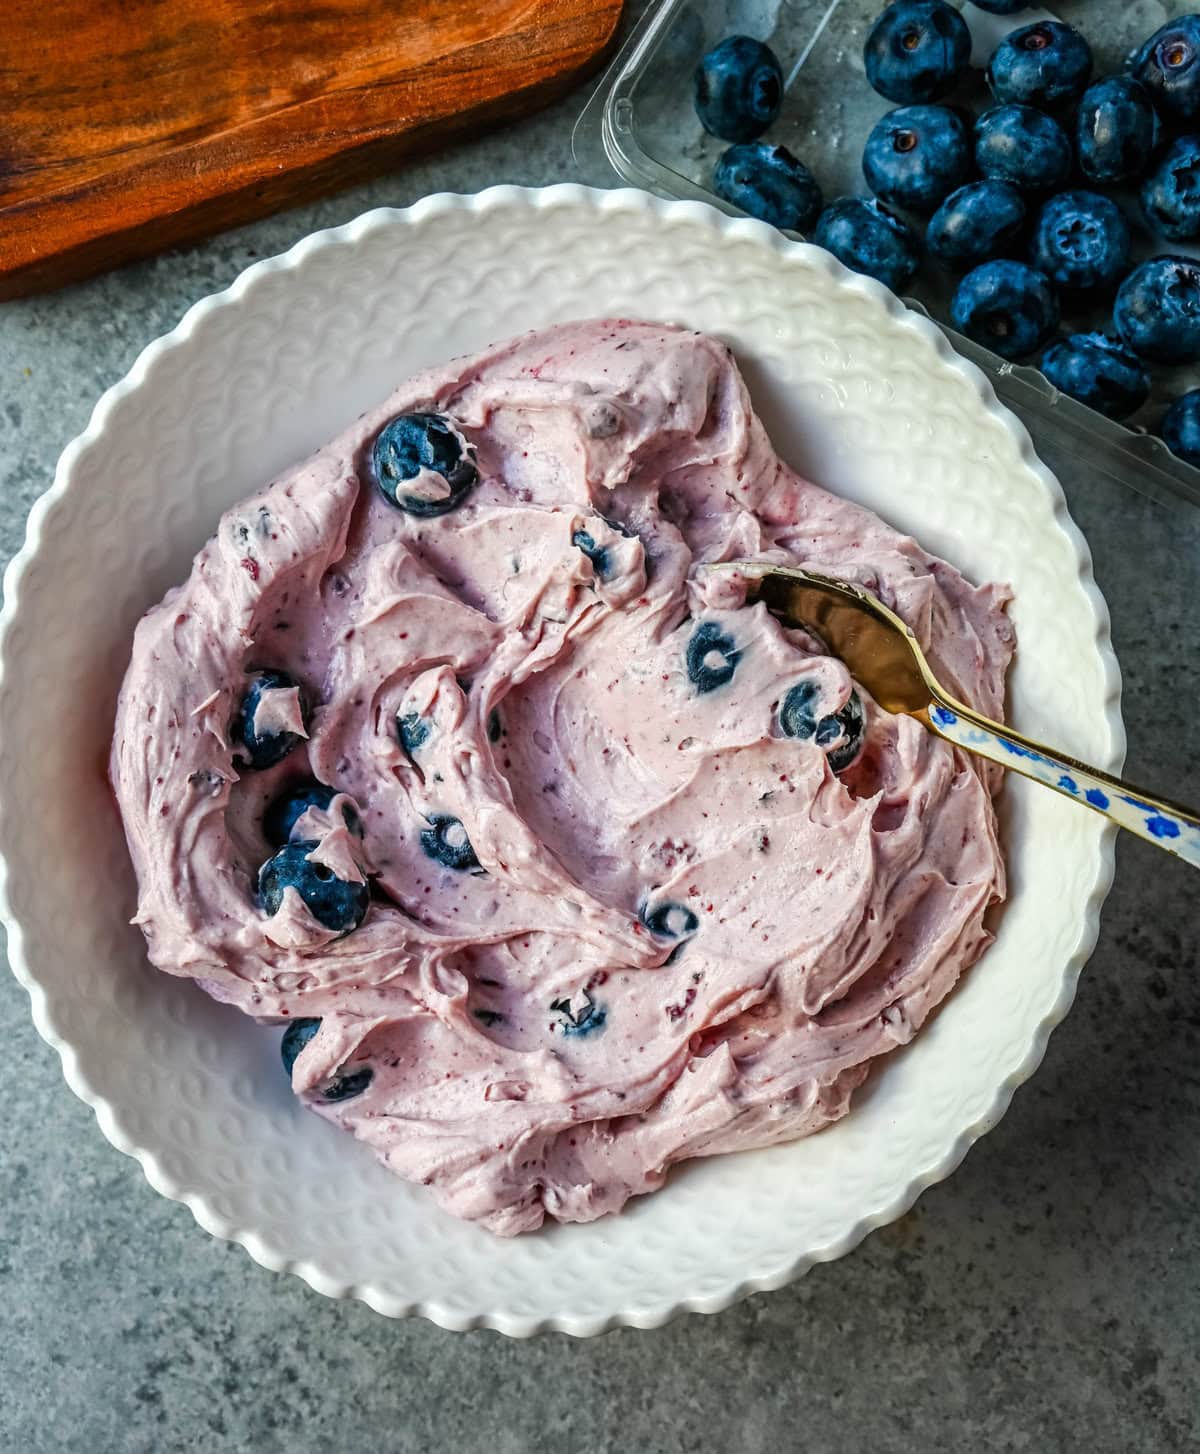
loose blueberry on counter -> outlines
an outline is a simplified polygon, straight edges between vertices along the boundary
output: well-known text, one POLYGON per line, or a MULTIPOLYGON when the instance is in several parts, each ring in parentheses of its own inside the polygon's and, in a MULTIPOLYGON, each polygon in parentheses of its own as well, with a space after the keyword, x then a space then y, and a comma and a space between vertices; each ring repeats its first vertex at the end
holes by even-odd
POLYGON ((396 714, 397 732, 401 745, 410 757, 429 739, 432 730, 430 722, 415 712, 396 714))
POLYGON ((422 849, 429 858, 452 870, 463 871, 478 869, 480 864, 461 820, 451 815, 435 814, 428 818, 428 827, 422 830, 419 835, 422 849))
POLYGON ((951 319, 954 327, 971 339, 1010 360, 1026 356, 1044 344, 1058 323, 1059 307, 1055 292, 1045 275, 1023 263, 1000 259, 982 264, 966 275, 958 285, 951 304, 951 319))
POLYGON ((651 933, 661 938, 680 939, 695 933, 699 925, 697 915, 686 906, 673 901, 664 901, 652 907, 647 902, 640 907, 639 914, 641 921, 651 933))
POLYGON ((1062 127, 1051 117, 1030 107, 1018 105, 1003 105, 992 108, 981 115, 975 123, 975 164, 981 175, 992 180, 1004 181, 1025 192, 1047 192, 1061 186, 1071 173, 1072 157, 1070 142, 1062 127))
POLYGON ((1130 247, 1130 233, 1125 217, 1118 206, 1107 197, 1088 191, 1069 191, 1057 195, 1043 205, 1035 222, 1030 259, 1056 286, 1073 291, 1113 288, 1128 267, 1130 247))
POLYGON ((716 622, 704 622, 699 625, 689 640, 686 651, 686 669, 689 680, 700 694, 706 694, 728 683, 733 677, 741 654, 732 638, 716 622))
POLYGON ((758 137, 776 119, 782 102, 783 76, 779 62, 768 46, 748 36, 735 34, 722 40, 702 57, 694 75, 694 105, 702 126, 712 135, 730 142, 746 142, 758 137))
POLYGON ((261 866, 258 873, 258 898, 263 909, 269 917, 279 911, 287 887, 295 888, 314 918, 325 927, 341 935, 358 927, 366 916, 369 900, 368 884, 342 881, 326 865, 312 862, 308 856, 318 845, 312 840, 298 840, 285 845, 261 866))
POLYGON ((966 184, 950 195, 941 205, 929 223, 926 234, 927 249, 936 261, 952 271, 964 271, 1007 251, 1015 245, 1025 224, 1026 210, 1020 193, 1008 183, 985 180, 966 184))
POLYGON ((1072 334, 1051 344, 1042 357, 1039 367, 1048 380, 1063 393, 1116 420, 1124 419, 1144 403, 1149 394, 1152 379, 1145 365, 1120 342, 1101 333, 1072 334))
POLYGON ((1184 394, 1173 402, 1163 419, 1161 427, 1162 438, 1172 452, 1190 464, 1200 467, 1200 388, 1184 394))
MULTIPOLYGON (((281 846, 289 841, 298 821, 309 808, 328 809, 338 790, 309 778, 293 784, 268 806, 263 819, 264 835, 273 846, 281 846)), ((345 805, 343 814, 347 829, 361 837, 362 829, 358 815, 350 805, 345 805)))
POLYGON ((1161 116, 1180 122, 1193 122, 1200 116, 1200 15, 1188 14, 1164 24, 1129 58, 1128 70, 1149 92, 1161 116))
POLYGON ((610 563, 607 548, 598 546, 593 536, 587 531, 580 529, 572 534, 572 543, 592 563, 595 574, 602 579, 609 573, 610 563))
POLYGON ((784 146, 762 142, 752 142, 732 146, 720 158, 714 173, 714 189, 718 196, 752 216, 779 228, 806 233, 815 224, 823 205, 822 193, 812 172, 784 146))
POLYGON ((893 0, 876 20, 864 44, 864 61, 868 82, 880 94, 901 105, 934 101, 949 93, 966 68, 970 52, 970 33, 960 13, 940 0, 893 0))
POLYGON ((1157 144, 1159 123, 1149 92, 1137 81, 1128 77, 1114 76, 1095 83, 1084 92, 1076 112, 1075 143, 1080 172, 1089 180, 1095 183, 1111 184, 1142 176, 1157 144))
POLYGON ((872 191, 885 203, 925 213, 930 212, 970 175, 972 157, 968 129, 956 111, 944 106, 921 105, 896 108, 879 119, 868 137, 863 156, 863 173, 872 191))
POLYGON ((1193 240, 1200 236, 1200 135, 1187 135, 1175 139, 1146 179, 1140 193, 1143 211, 1152 228, 1171 241, 1193 240))
POLYGON ((894 291, 901 292, 913 278, 919 263, 919 241, 913 230, 874 198, 845 197, 835 201, 821 214, 812 240, 830 252, 850 270, 876 279, 894 291))
POLYGON ((1200 359, 1200 263, 1190 257, 1163 255, 1144 261, 1129 274, 1119 288, 1114 306, 1113 318, 1121 338, 1142 358, 1161 363, 1193 362, 1200 359))
MULTIPOLYGON (((253 673, 230 727, 231 738, 246 754, 233 757, 236 765, 256 770, 265 769, 280 761, 302 740, 298 734, 288 731, 255 733, 253 724, 262 695, 269 690, 292 690, 298 685, 286 672, 273 669, 263 669, 253 673)), ((306 727, 310 716, 302 690, 300 696, 301 717, 306 727)))
POLYGON ((1071 26, 1059 21, 1047 20, 1020 27, 1005 37, 993 53, 986 72, 987 83, 997 101, 1051 109, 1078 100, 1085 89, 1092 70, 1093 59, 1090 47, 1081 34, 1071 26))
POLYGON ((840 772, 854 761, 861 750, 865 733, 865 721, 861 700, 857 692, 853 690, 841 710, 817 720, 814 709, 820 694, 817 685, 810 680, 804 680, 791 687, 785 696, 779 711, 780 728, 786 736, 802 741, 813 740, 825 750, 844 736, 845 742, 826 753, 832 772, 840 772))
POLYGON ((302 1018, 291 1021, 282 1036, 280 1049, 282 1062, 287 1076, 291 1077, 295 1062, 302 1050, 316 1034, 321 1024, 320 1018, 302 1018))
POLYGON ((478 472, 469 450, 464 449, 460 436, 446 417, 434 413, 414 412, 397 416, 387 423, 376 437, 372 452, 374 474, 381 492, 390 503, 419 519, 444 515, 460 505, 477 480, 478 472), (442 475, 449 491, 443 498, 429 498, 402 490, 404 483, 415 479, 426 470, 442 475))

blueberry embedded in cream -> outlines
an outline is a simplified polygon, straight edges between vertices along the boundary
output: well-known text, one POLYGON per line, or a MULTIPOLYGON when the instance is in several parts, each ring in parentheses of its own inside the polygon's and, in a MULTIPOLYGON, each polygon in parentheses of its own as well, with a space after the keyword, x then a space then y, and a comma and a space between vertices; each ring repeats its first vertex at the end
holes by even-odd
MULTIPOLYGON (((734 574, 706 571, 705 562, 760 558, 866 582, 907 619, 956 696, 997 717, 1013 642, 1001 586, 976 587, 870 513, 798 477, 773 450, 726 344, 679 327, 595 319, 527 335, 421 375, 224 519, 187 580, 139 624, 118 711, 110 768, 139 882, 138 917, 152 962, 265 1023, 286 1023, 295 1092, 449 1210, 507 1236, 555 1219, 589 1221, 658 1186, 672 1162, 808 1135, 842 1116, 871 1064, 894 1048, 896 1015, 914 1030, 988 944, 985 911, 1005 890, 990 793, 997 777, 915 723, 854 698, 846 670, 813 635, 784 629, 734 574), (374 478, 371 450, 393 421, 422 412, 450 420, 480 477, 460 509, 421 514, 397 507, 374 478), (289 756, 255 774, 230 765, 248 750, 228 722, 251 681, 245 664, 285 675, 248 714, 261 735, 291 734, 289 756), (841 771, 869 722, 870 761, 847 792, 822 765, 841 771), (265 831, 286 842, 263 867, 263 903, 255 890, 265 831), (252 576, 234 525, 256 520, 252 576)), ((449 498, 450 480, 435 469, 396 492, 449 498)))
POLYGON ((729 683, 733 679, 741 654, 733 638, 715 622, 702 622, 690 638, 686 650, 686 669, 689 680, 700 694, 706 694, 729 683))
MULTIPOLYGON (((298 824, 311 808, 327 815, 338 790, 310 779, 294 783, 269 805, 263 817, 263 831, 268 841, 275 846, 282 846, 292 838, 298 824)), ((346 826, 351 832, 361 836, 361 821, 353 804, 347 801, 343 806, 343 818, 346 826)))
POLYGON ((807 678, 792 686, 785 695, 779 710, 779 726, 785 736, 802 741, 813 740, 826 754, 831 770, 836 773, 843 771, 858 757, 864 740, 865 722, 861 699, 856 691, 852 690, 844 705, 833 713, 818 717, 820 689, 814 680, 807 678))
POLYGON ((303 693, 291 676, 282 670, 264 669, 253 673, 241 699, 230 729, 235 749, 234 765, 259 770, 267 768, 280 761, 307 735, 308 710, 303 693))
POLYGON ((264 912, 269 916, 277 915, 284 903, 287 890, 294 890, 315 920, 325 928, 341 934, 354 930, 364 921, 369 903, 369 890, 365 881, 354 882, 339 878, 330 867, 313 856, 319 845, 315 841, 301 840, 287 844, 260 867, 257 880, 259 901, 264 912))
POLYGON ((597 575, 603 577, 609 573, 609 560, 606 548, 598 545, 592 534, 585 530, 579 529, 572 534, 572 543, 590 560, 597 575))
MULTIPOLYGON (((294 1020, 288 1025, 281 1040, 280 1053, 285 1072, 291 1078, 295 1063, 303 1049, 314 1039, 323 1024, 320 1018, 307 1017, 294 1020)), ((320 1095, 327 1102, 338 1102, 352 1098, 364 1092, 373 1079, 372 1067, 364 1067, 345 1074, 338 1074, 321 1088, 320 1095)))
POLYGON ((448 513, 461 504, 477 480, 478 473, 471 448, 452 421, 443 415, 418 412, 401 414, 389 421, 377 435, 372 451, 373 470, 381 492, 389 502, 412 516, 431 518, 448 513))
POLYGON ((419 835, 421 846, 426 856, 448 868, 462 872, 478 869, 480 864, 463 824, 458 818, 447 814, 433 814, 428 819, 428 827, 422 829, 419 835))

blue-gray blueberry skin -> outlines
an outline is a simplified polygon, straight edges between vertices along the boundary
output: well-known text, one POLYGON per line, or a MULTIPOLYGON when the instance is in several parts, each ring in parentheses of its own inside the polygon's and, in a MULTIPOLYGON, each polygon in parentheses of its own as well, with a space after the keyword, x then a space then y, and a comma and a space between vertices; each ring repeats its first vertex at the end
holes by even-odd
POLYGON ((1151 385, 1150 371, 1121 341, 1098 332, 1069 335, 1052 343, 1043 354, 1039 367, 1048 380, 1063 393, 1116 420, 1124 420, 1147 400, 1151 385))
POLYGON ((1188 14, 1165 23, 1132 54, 1127 65, 1128 73, 1145 87, 1162 119, 1178 125, 1195 123, 1200 117, 1200 15, 1188 14))
POLYGON ((432 518, 450 513, 461 505, 477 482, 478 473, 474 460, 454 425, 446 416, 432 413, 414 412, 398 415, 383 426, 372 445, 371 460, 375 481, 383 497, 396 508, 417 518, 432 518), (405 491, 404 485, 418 477, 425 470, 443 475, 449 492, 441 498, 427 498, 420 493, 405 491))
POLYGON ((926 246, 929 253, 940 265, 952 271, 965 271, 991 258, 1010 253, 1018 247, 1026 222, 1026 207, 1020 193, 1008 183, 983 180, 969 183, 952 193, 942 204, 931 219, 926 232, 926 246))
POLYGON ((783 96, 783 77, 780 65, 772 50, 760 41, 745 35, 733 35, 722 40, 702 57, 694 73, 693 100, 697 115, 704 129, 718 138, 735 143, 751 141, 761 135, 778 116, 783 96))
POLYGON ((1127 76, 1112 76, 1092 84, 1080 99, 1075 118, 1075 147, 1079 170, 1089 182, 1108 185, 1140 178, 1144 173, 1157 147, 1160 129, 1159 120, 1149 93, 1137 80, 1127 76))
POLYGON ((868 83, 880 94, 898 104, 917 104, 938 100, 950 92, 967 68, 970 51, 970 33, 960 13, 942 0, 893 0, 875 21, 864 44, 864 62, 868 83))
POLYGON ((1054 118, 1031 107, 1020 105, 1001 105, 984 112, 975 122, 975 165, 980 174, 987 179, 1007 182, 1024 193, 1043 194, 1056 190, 1069 179, 1073 163, 1071 145, 1066 133, 1054 118))
MULTIPOLYGON (((234 764, 242 769, 261 770, 273 766, 287 756, 302 739, 298 734, 289 731, 256 733, 254 729, 255 715, 263 694, 270 690, 291 690, 299 685, 288 673, 277 669, 262 669, 252 673, 230 727, 230 735, 234 750, 234 764)), ((305 694, 301 689, 299 696, 302 720, 307 728, 310 714, 305 694)))
POLYGON ((1184 394, 1173 402, 1162 421, 1161 434, 1169 449, 1180 458, 1195 466, 1200 466, 1200 388, 1184 394))
POLYGON ((779 228, 804 233, 814 226, 823 206, 823 196, 814 174, 784 146, 764 142, 750 142, 733 146, 720 158, 714 173, 714 189, 718 196, 750 215, 779 228))
POLYGON ((998 258, 975 268, 960 281, 952 300, 951 319, 954 327, 971 339, 1009 360, 1025 358, 1045 344, 1059 321, 1059 305, 1054 289, 1045 275, 1024 263, 998 258))
POLYGON ((1030 259, 1058 288, 1078 293, 1107 290, 1115 287, 1128 268, 1130 252, 1130 231, 1123 213, 1111 198, 1083 190, 1059 193, 1044 204, 1035 219, 1030 259))
POLYGON ((874 278, 898 293, 903 291, 916 273, 920 259, 920 242, 914 230, 874 198, 843 197, 835 201, 821 214, 812 240, 829 251, 851 270, 874 278))
POLYGON ((813 741, 825 751, 830 768, 835 773, 841 772, 855 761, 861 750, 865 737, 865 717, 860 696, 853 690, 845 703, 837 712, 818 718, 815 713, 819 691, 814 682, 807 679, 797 683, 787 691, 779 710, 779 727, 785 736, 802 741, 813 741))
POLYGON ((480 864, 462 823, 458 818, 447 814, 434 814, 427 819, 428 826, 420 831, 419 837, 422 849, 426 856, 445 867, 462 872, 480 869, 480 864))
POLYGON ((282 905, 285 892, 289 887, 296 890, 314 918, 325 927, 339 934, 349 933, 361 924, 367 913, 370 895, 368 885, 339 879, 326 865, 311 861, 309 855, 319 845, 313 840, 298 840, 286 844, 259 868, 257 884, 259 902, 265 914, 274 915, 282 905))
POLYGON ((1113 312, 1114 323, 1122 339, 1139 356, 1152 362, 1169 364, 1194 362, 1200 359, 1200 263, 1189 257, 1165 254, 1149 259, 1137 266, 1125 279, 1118 290, 1113 312))
POLYGON ((987 84, 998 102, 1025 105, 1051 110, 1076 102, 1085 90, 1092 71, 1093 61, 1091 49, 1084 37, 1073 27, 1060 21, 1047 20, 1035 22, 1012 31, 999 44, 991 57, 986 74, 987 84))
MULTIPOLYGON (((273 846, 282 846, 292 838, 297 822, 309 808, 328 810, 338 790, 311 779, 304 779, 292 784, 269 805, 263 817, 264 835, 273 846)), ((344 809, 344 818, 347 828, 358 836, 362 833, 361 821, 351 805, 347 804, 344 809)))
POLYGON ((1141 205, 1147 221, 1152 229, 1167 240, 1175 242, 1190 241, 1200 238, 1200 135, 1190 134, 1175 139, 1146 177, 1140 192, 1141 205))
POLYGON ((734 676, 741 654, 733 638, 716 623, 710 621, 700 623, 689 640, 685 656, 687 676, 698 694, 706 694, 727 684, 734 676))
POLYGON ((869 187, 884 203, 922 213, 931 213, 945 197, 968 179, 972 168, 971 134, 958 113, 949 107, 934 105, 916 105, 896 108, 879 119, 869 135, 863 154, 863 173, 869 187))
MULTIPOLYGON (((303 1018, 292 1021, 284 1032, 280 1048, 282 1064, 290 1080, 295 1062, 302 1050, 316 1034, 321 1024, 320 1018, 303 1018)), ((336 1102, 360 1095, 367 1087, 373 1078, 373 1070, 368 1066, 348 1074, 340 1075, 322 1090, 321 1097, 327 1101, 336 1102)))

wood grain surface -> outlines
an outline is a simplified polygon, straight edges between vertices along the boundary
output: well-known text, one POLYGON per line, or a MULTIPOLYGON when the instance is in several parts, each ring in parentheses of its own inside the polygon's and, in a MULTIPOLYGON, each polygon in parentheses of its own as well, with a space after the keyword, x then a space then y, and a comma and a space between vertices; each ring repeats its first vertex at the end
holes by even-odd
POLYGON ((347 185, 420 151, 528 112, 558 95, 602 57, 615 31, 622 0, 253 0, 0 0, 0 299, 38 291, 186 242, 347 185))

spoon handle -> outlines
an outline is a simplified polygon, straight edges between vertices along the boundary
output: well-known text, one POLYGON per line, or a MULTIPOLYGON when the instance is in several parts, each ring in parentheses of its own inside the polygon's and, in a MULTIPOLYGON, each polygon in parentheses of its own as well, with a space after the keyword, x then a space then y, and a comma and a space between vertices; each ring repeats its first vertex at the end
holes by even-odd
POLYGON ((1127 782, 1035 742, 971 710, 954 700, 935 700, 919 715, 937 734, 968 751, 993 760, 1063 794, 1105 816, 1123 828, 1176 855, 1193 866, 1200 867, 1200 817, 1191 810, 1147 794, 1127 782))

